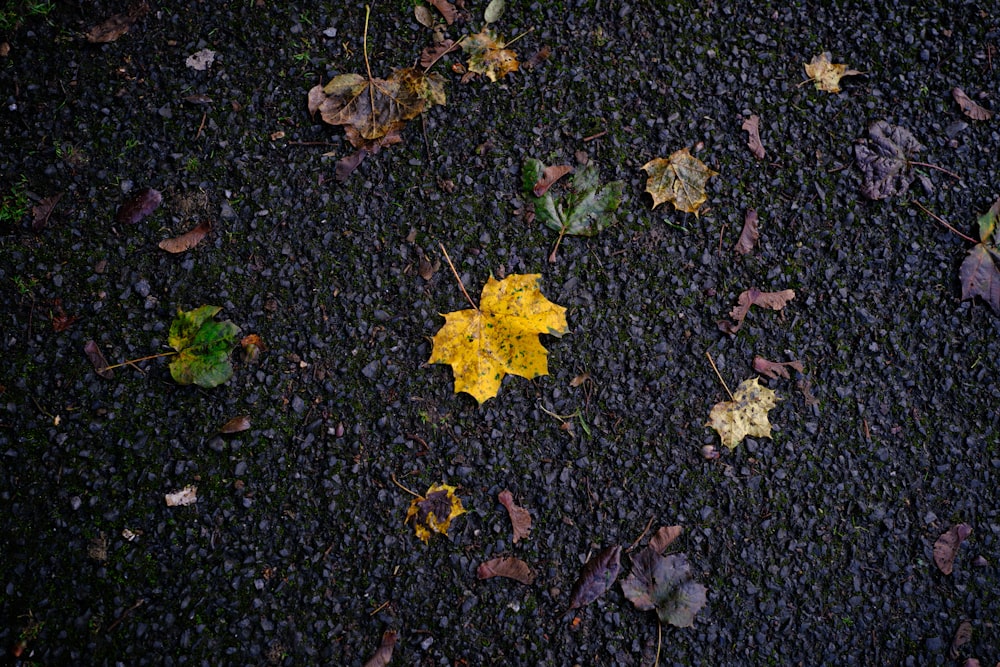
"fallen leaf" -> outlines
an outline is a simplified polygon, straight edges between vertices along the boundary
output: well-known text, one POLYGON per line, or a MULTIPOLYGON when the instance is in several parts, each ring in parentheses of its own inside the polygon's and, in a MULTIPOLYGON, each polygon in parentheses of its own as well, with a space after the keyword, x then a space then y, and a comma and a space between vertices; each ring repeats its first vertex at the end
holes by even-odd
POLYGON ((978 225, 980 233, 980 238, 983 243, 989 242, 991 236, 995 234, 998 220, 1000 220, 1000 198, 998 198, 987 212, 978 218, 978 225))
POLYGON ((218 433, 223 434, 231 434, 245 431, 251 428, 251 423, 249 417, 244 415, 234 417, 229 420, 219 428, 218 433))
POLYGON ((564 308, 549 301, 541 294, 537 285, 541 274, 513 274, 499 282, 491 276, 483 289, 479 308, 443 314, 447 322, 433 338, 433 351, 428 363, 443 363, 452 365, 455 378, 455 393, 468 392, 480 403, 496 395, 506 374, 512 374, 530 379, 547 374, 547 352, 538 339, 539 333, 561 336, 568 331, 564 308))
POLYGON ((862 72, 848 68, 847 64, 832 64, 829 51, 813 57, 812 61, 805 65, 806 75, 814 81, 817 89, 837 94, 841 91, 839 83, 842 77, 862 74, 862 72))
POLYGON ((523 560, 513 557, 500 557, 481 563, 477 569, 477 577, 481 580, 492 578, 498 576, 513 579, 522 583, 531 585, 536 577, 530 570, 529 566, 523 560))
POLYGON ((34 231, 40 231, 46 226, 51 215, 56 205, 60 200, 64 193, 58 193, 58 194, 45 198, 32 207, 32 227, 34 231))
POLYGON ((197 105, 207 105, 212 104, 213 101, 212 98, 204 94, 196 93, 184 97, 183 100, 189 103, 197 105))
POLYGON ((487 24, 496 22, 503 15, 505 8, 505 0, 490 0, 484 12, 484 20, 487 24))
POLYGON ((787 368, 791 368, 802 374, 804 369, 803 365, 800 361, 796 360, 788 362, 773 362, 759 356, 755 356, 752 363, 754 370, 773 379, 779 377, 790 379, 790 375, 787 368))
POLYGON ((178 491, 165 494, 166 506, 185 506, 193 504, 197 502, 197 486, 189 485, 178 491))
POLYGON ((633 570, 620 584, 624 594, 638 610, 648 611, 655 609, 661 622, 680 627, 691 627, 697 614, 707 601, 707 592, 704 586, 694 581, 684 553, 662 556, 649 547, 639 552, 632 560, 633 570))
POLYGON ((571 601, 569 609, 576 609, 591 603, 603 595, 616 580, 621 570, 620 560, 621 550, 619 544, 605 549, 592 558, 584 565, 571 593, 571 601))
POLYGON ((213 64, 217 53, 209 49, 205 48, 191 55, 185 60, 185 64, 190 68, 197 71, 205 71, 213 64))
POLYGON ((855 154, 856 162, 863 175, 862 194, 870 199, 877 200, 904 194, 914 179, 910 173, 910 157, 924 148, 907 129, 890 124, 885 121, 878 121, 869 128, 869 139, 859 141, 855 146, 855 154))
POLYGON ((175 254, 185 252, 191 249, 201 242, 204 238, 211 230, 213 225, 208 221, 204 221, 189 231, 179 236, 161 241, 157 246, 163 250, 175 254))
POLYGON ((971 642, 973 633, 973 626, 969 620, 962 620, 956 630, 949 652, 949 658, 953 660, 957 659, 960 653, 961 647, 971 642))
MULTIPOLYGON (((366 149, 360 148, 354 152, 338 160, 335 167, 335 179, 339 182, 344 182, 360 165, 370 153, 366 149)), ((381 144, 385 146, 391 144, 381 144)), ((397 134, 397 138, 401 141, 397 134)))
POLYGON ((548 45, 544 46, 531 56, 529 57, 527 61, 522 64, 522 69, 533 69, 538 66, 543 62, 549 59, 551 55, 551 49, 548 45))
POLYGON ((819 405, 819 400, 812 394, 811 387, 811 382, 807 379, 801 379, 796 384, 797 388, 801 391, 806 406, 810 406, 819 405))
POLYGON ((427 69, 431 67, 434 63, 446 54, 459 49, 458 45, 454 40, 446 39, 441 42, 432 46, 427 47, 422 50, 419 63, 422 68, 427 69))
POLYGON ((1000 253, 994 248, 988 246, 984 243, 978 243, 970 251, 960 267, 959 274, 962 290, 962 300, 967 300, 978 296, 988 303, 996 314, 1000 315, 1000 272, 995 261, 1000 260, 1000 253))
POLYGON ((432 28, 435 22, 434 17, 428 7, 424 5, 414 5, 414 16, 418 23, 428 28, 432 28))
POLYGON ((169 364, 171 375, 176 382, 183 385, 194 383, 199 386, 209 388, 222 384, 232 376, 233 370, 229 360, 229 354, 239 333, 239 327, 229 321, 218 322, 212 319, 222 307, 205 305, 188 312, 180 310, 171 324, 167 342, 177 353, 169 364))
POLYGON ((135 4, 126 12, 112 16, 100 24, 92 27, 85 35, 89 43, 108 43, 113 42, 123 35, 127 33, 134 23, 145 15, 151 9, 146 1, 135 4))
POLYGON ((528 510, 515 504, 511 491, 506 489, 498 494, 498 500, 506 509, 509 515, 513 529, 513 543, 517 544, 519 540, 527 538, 531 530, 532 524, 532 519, 528 510))
POLYGON ((438 11, 444 19, 447 25, 452 25, 459 15, 458 11, 454 5, 446 0, 428 0, 438 11))
POLYGON ((145 188, 137 192, 123 203, 116 214, 116 221, 121 224, 134 224, 139 222, 158 208, 162 201, 162 196, 160 192, 151 188, 145 188))
POLYGON ((440 259, 435 259, 434 263, 425 255, 421 253, 418 262, 418 274, 426 281, 430 281, 435 274, 440 269, 441 263, 440 259))
POLYGON ((383 633, 380 645, 376 652, 369 660, 364 663, 363 667, 386 667, 391 660, 397 640, 397 632, 393 630, 388 630, 383 633))
POLYGON ((737 304, 730 313, 730 317, 734 318, 732 322, 724 320, 718 323, 719 329, 726 333, 733 334, 738 332, 742 326, 743 321, 750 309, 754 305, 778 311, 782 310, 787 303, 796 296, 794 290, 787 289, 779 292, 762 292, 753 286, 739 295, 737 304))
POLYGON ((96 373, 101 377, 109 380, 114 378, 114 374, 113 370, 108 369, 108 363, 94 340, 88 340, 84 346, 84 351, 94 368, 96 373))
POLYGON ((675 152, 668 158, 657 158, 640 167, 648 174, 646 190, 652 197, 654 210, 659 204, 671 201, 677 210, 698 214, 698 208, 708 199, 705 190, 708 179, 718 174, 692 155, 686 147, 675 152))
POLYGON ((467 69, 471 72, 485 75, 491 82, 495 82, 507 74, 517 71, 519 66, 515 52, 505 48, 505 42, 493 31, 485 26, 480 32, 469 36, 462 42, 462 49, 468 56, 467 69))
POLYGON ((735 247, 735 251, 742 255, 746 255, 750 253, 759 238, 758 221, 758 215, 755 209, 749 209, 746 214, 743 227, 738 242, 735 247))
POLYGON ((573 167, 569 165, 555 165, 543 167, 541 174, 536 183, 532 186, 532 191, 535 197, 541 197, 547 192, 549 188, 563 176, 573 171, 573 167))
POLYGON ((947 531, 941 535, 935 543, 933 549, 934 562, 943 574, 948 575, 952 574, 954 561, 961 543, 971 534, 972 529, 968 524, 963 523, 954 525, 947 531))
POLYGON ((63 308, 61 299, 56 298, 53 304, 54 311, 51 315, 51 321, 54 332, 62 332, 68 330, 79 318, 79 316, 71 316, 66 314, 63 308))
POLYGON ((584 373, 574 377, 570 382, 568 386, 575 388, 583 385, 586 381, 590 379, 590 373, 584 373))
POLYGON ((426 496, 418 496, 410 503, 404 523, 412 521, 417 537, 427 544, 432 531, 446 535, 452 520, 465 512, 460 499, 455 494, 456 487, 444 484, 433 484, 428 490, 426 496))
POLYGON ((755 157, 759 160, 763 160, 765 156, 765 150, 762 144, 759 134, 759 116, 754 114, 745 119, 740 129, 748 132, 748 146, 755 157))
POLYGON ((251 363, 256 361, 261 351, 265 349, 263 342, 258 334, 249 334, 241 339, 240 344, 243 350, 244 362, 251 363))
POLYGON ((778 401, 775 392, 758 384, 757 377, 743 381, 734 393, 731 401, 718 403, 712 408, 706 425, 714 429, 719 435, 723 444, 732 450, 747 436, 771 438, 771 425, 768 418, 768 411, 776 406, 778 401))
POLYGON ((683 532, 682 526, 661 526, 651 538, 649 542, 649 548, 661 555, 683 532))
POLYGON ((960 107, 965 115, 974 120, 988 120, 992 117, 993 112, 979 105, 972 100, 959 88, 956 87, 952 89, 953 97, 960 107))

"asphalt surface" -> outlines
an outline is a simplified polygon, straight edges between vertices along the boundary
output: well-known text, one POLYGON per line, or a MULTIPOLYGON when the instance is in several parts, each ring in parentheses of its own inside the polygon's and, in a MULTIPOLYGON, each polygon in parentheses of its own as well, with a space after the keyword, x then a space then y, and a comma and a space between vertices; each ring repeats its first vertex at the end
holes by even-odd
MULTIPOLYGON (((402 128, 403 142, 368 158, 344 183, 334 181, 335 160, 352 152, 342 131, 308 116, 307 92, 337 74, 365 72, 363 5, 276 4, 259 1, 155 5, 127 33, 108 44, 89 44, 84 32, 127 7, 121 3, 63 3, 0 36, 10 49, 0 60, 0 194, 10 203, 62 195, 49 217, 35 224, 30 209, 0 227, 0 508, 0 643, 11 665, 186 664, 360 665, 373 656, 386 629, 399 632, 392 665, 649 665, 657 653, 657 616, 634 609, 617 584, 593 604, 566 613, 582 563, 607 546, 628 547, 663 524, 685 527, 669 551, 684 554, 709 597, 691 628, 663 627, 660 665, 941 665, 1000 661, 999 320, 984 301, 961 301, 958 268, 971 246, 916 205, 975 237, 976 219, 1000 197, 998 119, 974 121, 951 98, 956 85, 985 107, 1000 110, 1000 16, 990 3, 511 3, 495 26, 524 63, 547 48, 548 56, 499 80, 461 83, 451 54, 434 67, 446 80, 447 101, 402 128), (546 338, 550 375, 531 380, 511 377, 484 406, 454 392, 451 368, 426 364, 443 313, 467 307, 446 262, 427 280, 420 260, 441 261, 443 243, 474 298, 491 274, 540 273, 543 294, 566 308, 570 334, 546 338), (565 238, 550 264, 556 234, 527 216, 520 167, 531 156, 549 164, 596 162, 603 180, 626 184, 615 224, 594 238, 565 238), (111 364, 166 351, 173 314, 207 304, 264 343, 257 360, 233 351, 234 377, 213 390, 175 384, 165 358, 142 361, 99 378, 83 349, 93 339, 111 364), (782 399, 770 413, 774 434, 725 450, 705 423, 712 406, 727 396, 705 353, 731 388, 754 376, 753 357, 804 364, 790 379, 761 379, 782 399), (915 166, 909 192, 876 202, 864 198, 853 146, 877 120, 907 128, 924 148, 912 158, 950 171, 915 166), (685 147, 716 172, 698 216, 651 204, 641 165, 685 147), (403 521, 412 498, 392 480, 420 493, 434 483, 454 484, 467 512, 425 545, 403 521), (797 293, 781 312, 753 308, 735 336, 717 327, 750 287, 797 293), (804 64, 822 51, 859 72, 831 94, 805 82, 804 64), (476 579, 480 562, 515 555, 533 568, 535 583, 476 579), (163 192, 163 205, 137 224, 115 221, 120 204, 146 186, 163 192), (934 541, 959 522, 972 527, 947 576, 933 562, 934 541), (532 533, 516 545, 498 493, 506 488, 533 517, 532 533), (172 256, 156 246, 206 220, 214 230, 195 248, 172 256), (747 257, 733 251, 747 210, 759 213, 760 241, 747 257), (740 124, 758 114, 765 160, 755 159, 740 124), (168 508, 163 495, 197 485, 196 504, 168 508), (244 414, 250 429, 218 436, 220 425, 244 414), (203 72, 185 62, 204 48, 217 55, 203 72), (971 641, 951 649, 964 620, 971 622, 971 641)), ((432 37, 407 3, 376 3, 368 27, 368 54, 376 77, 413 64, 432 37)), ((454 40, 481 27, 482 5, 469 2, 469 17, 445 29, 454 40)))

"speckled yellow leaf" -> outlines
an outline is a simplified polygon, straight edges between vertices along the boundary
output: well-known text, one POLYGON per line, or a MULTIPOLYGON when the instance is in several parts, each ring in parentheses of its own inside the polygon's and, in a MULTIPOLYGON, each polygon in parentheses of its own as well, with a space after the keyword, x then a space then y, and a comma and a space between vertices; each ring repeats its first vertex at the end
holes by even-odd
POLYGON ((692 155, 686 147, 675 152, 668 158, 657 158, 640 167, 648 174, 646 190, 653 198, 653 209, 662 202, 672 201, 677 210, 698 214, 698 209, 707 199, 705 188, 709 178, 718 174, 692 155))
POLYGON ((815 83, 817 89, 838 94, 841 90, 839 84, 840 79, 844 76, 850 76, 862 74, 862 72, 848 68, 847 64, 832 64, 831 59, 831 54, 827 52, 813 57, 812 61, 804 65, 806 73, 815 83))
POLYGON ((538 338, 539 334, 562 335, 567 332, 566 309, 547 300, 537 286, 541 274, 514 275, 498 281, 490 277, 482 292, 479 310, 470 309, 444 314, 446 322, 434 337, 432 354, 428 363, 443 363, 452 365, 455 378, 455 393, 464 392, 471 394, 480 403, 495 396, 506 373, 529 378, 547 375, 547 352, 538 338))
POLYGON ((469 71, 485 75, 490 81, 495 82, 507 74, 518 70, 519 66, 515 51, 505 48, 506 44, 496 33, 486 27, 481 32, 468 36, 462 43, 462 49, 469 57, 467 67, 469 71))
POLYGON ((451 521, 465 512, 460 499, 455 493, 456 487, 444 484, 432 484, 428 490, 426 496, 414 498, 409 507, 406 515, 405 524, 412 521, 416 535, 424 542, 428 542, 432 532, 447 534, 451 521))
POLYGON ((771 438, 771 425, 768 418, 768 411, 776 406, 778 400, 774 391, 759 385, 757 377, 742 382, 733 395, 733 401, 717 403, 712 409, 706 426, 710 426, 717 431, 723 444, 732 450, 747 436, 771 438))

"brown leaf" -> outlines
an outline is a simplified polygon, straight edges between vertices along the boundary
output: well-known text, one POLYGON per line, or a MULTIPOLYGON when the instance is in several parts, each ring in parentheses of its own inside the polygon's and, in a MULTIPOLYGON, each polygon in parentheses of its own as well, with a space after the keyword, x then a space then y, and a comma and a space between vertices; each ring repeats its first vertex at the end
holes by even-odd
POLYGON ((58 194, 42 199, 40 202, 32 207, 32 227, 34 231, 39 231, 45 227, 56 205, 62 197, 63 193, 58 194))
POLYGON ((813 57, 810 63, 805 64, 806 75, 814 81, 817 89, 837 94, 841 91, 839 83, 842 77, 862 74, 862 72, 848 68, 847 64, 835 64, 831 62, 831 55, 829 51, 813 57))
POLYGON ((244 361, 248 363, 253 363, 258 359, 260 352, 266 349, 266 348, 258 334, 249 334, 241 339, 240 344, 243 350, 244 361))
POLYGON ((62 306, 61 299, 54 299, 53 307, 55 312, 52 313, 51 320, 54 332, 61 332, 65 331, 71 327, 73 323, 79 319, 79 316, 70 316, 66 314, 62 306))
POLYGON ((174 254, 185 252, 193 248, 205 238, 212 228, 210 221, 203 221, 197 226, 185 233, 177 237, 163 240, 158 245, 161 249, 174 254))
POLYGON ((515 51, 506 48, 506 43, 493 31, 485 26, 479 33, 467 36, 462 42, 462 50, 469 55, 468 64, 468 73, 484 74, 490 81, 495 82, 509 73, 517 71, 519 67, 515 51))
POLYGON ((418 23, 428 28, 432 28, 434 24, 435 20, 430 10, 425 5, 416 5, 414 8, 414 16, 418 23))
POLYGON ((249 417, 244 415, 240 415, 229 420, 219 428, 218 432, 222 434, 231 434, 241 432, 250 429, 251 425, 249 417))
POLYGON ((973 630, 971 622, 967 620, 962 620, 959 625, 954 636, 949 653, 949 656, 953 661, 959 657, 961 647, 970 642, 972 638, 973 630))
POLYGON ((789 367, 801 373, 805 370, 801 361, 795 360, 788 362, 773 362, 759 356, 755 356, 753 360, 753 366, 754 370, 773 379, 779 377, 790 379, 790 375, 786 367, 789 367))
POLYGON ((759 160, 763 160, 765 156, 765 150, 762 144, 759 134, 759 116, 754 114, 745 119, 742 125, 741 129, 748 132, 748 146, 755 157, 759 160))
POLYGON ((458 45, 454 40, 446 39, 435 45, 423 49, 420 56, 420 66, 425 69, 429 68, 438 60, 446 54, 458 49, 458 45))
POLYGON ((498 500, 506 509, 509 515, 513 528, 513 543, 517 544, 519 540, 528 537, 532 526, 532 521, 529 511, 515 504, 511 491, 505 489, 498 496, 498 500))
POLYGON ((529 585, 534 582, 535 576, 530 570, 529 566, 522 560, 514 557, 500 557, 481 563, 477 569, 477 577, 481 580, 499 576, 512 579, 529 585))
POLYGON ((441 14, 447 24, 450 25, 457 19, 459 15, 458 11, 454 5, 446 0, 428 0, 441 14))
POLYGON ((589 560, 583 567, 579 577, 572 588, 570 609, 580 608, 592 602, 602 596, 615 581, 620 573, 621 569, 620 558, 622 548, 618 545, 607 548, 589 560))
POLYGON ((970 250, 960 267, 960 281, 962 289, 962 301, 979 296, 991 306, 995 313, 1000 314, 1000 270, 997 266, 997 251, 988 247, 983 243, 978 243, 970 250))
POLYGON ((681 535, 683 530, 682 526, 661 526, 651 538, 649 542, 649 548, 653 549, 657 554, 662 555, 665 550, 681 535))
POLYGON ((972 528, 967 524, 962 523, 954 525, 946 532, 942 534, 934 544, 933 553, 934 562, 943 574, 948 575, 952 574, 954 561, 961 543, 971 534, 972 528))
POLYGON ((108 365, 106 360, 95 341, 90 340, 85 343, 84 350, 88 358, 94 367, 97 374, 104 379, 113 379, 114 375, 113 370, 106 369, 108 365))
POLYGON ((162 201, 162 196, 160 192, 151 188, 146 188, 137 192, 122 204, 116 215, 116 222, 123 224, 134 224, 139 222, 158 208, 162 201))
POLYGON ((807 379, 802 379, 797 382, 797 387, 803 395, 804 402, 806 406, 810 406, 819 405, 819 400, 812 394, 811 387, 811 382, 807 379))
POLYGON ((102 23, 92 27, 85 35, 89 43, 109 43, 116 40, 127 32, 137 20, 143 17, 150 9, 149 5, 144 1, 132 6, 126 13, 113 15, 102 23))
POLYGON ((755 209, 749 209, 746 214, 743 228, 739 240, 735 247, 736 252, 742 255, 746 255, 750 253, 759 238, 758 224, 758 215, 755 209))
POLYGON ((965 115, 975 120, 988 120, 992 117, 993 112, 979 105, 972 100, 960 88, 956 87, 952 89, 953 97, 960 107, 965 115))
POLYGON ((582 385, 590 379, 589 373, 584 373, 574 377, 569 384, 569 386, 574 388, 578 387, 582 385))
POLYGON ((551 56, 551 51, 550 47, 546 45, 541 48, 541 49, 531 56, 522 64, 522 68, 531 70, 530 69, 537 67, 551 56))
POLYGON ((374 655, 369 660, 365 662, 363 667, 386 667, 391 660, 397 639, 397 632, 393 630, 384 631, 380 645, 374 655))
POLYGON ((738 332, 751 306, 755 305, 773 310, 780 311, 789 301, 795 297, 795 291, 789 289, 778 292, 762 292, 753 286, 739 295, 738 300, 738 305, 731 310, 730 315, 734 322, 723 320, 718 323, 719 329, 726 333, 733 334, 738 332))
POLYGON ((563 176, 573 171, 573 167, 569 165, 555 165, 545 167, 540 177, 533 187, 532 191, 535 197, 542 197, 552 185, 556 182, 563 176))
POLYGON ((441 264, 440 259, 436 259, 433 263, 425 255, 421 253, 418 265, 418 273, 425 281, 429 281, 440 268, 441 264))
POLYGON ((361 148, 353 153, 338 160, 335 169, 335 179, 339 182, 343 182, 355 171, 370 153, 365 149, 361 148))

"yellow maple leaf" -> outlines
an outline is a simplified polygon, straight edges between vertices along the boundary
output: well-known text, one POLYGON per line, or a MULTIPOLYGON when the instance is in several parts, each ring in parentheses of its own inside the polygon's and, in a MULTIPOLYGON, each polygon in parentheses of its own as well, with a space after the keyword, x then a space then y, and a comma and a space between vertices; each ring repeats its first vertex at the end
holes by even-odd
POLYGON ((862 72, 848 68, 847 64, 832 64, 829 51, 813 57, 810 63, 804 65, 807 76, 814 81, 817 89, 838 94, 841 90, 839 82, 842 77, 862 74, 862 72))
POLYGON ((518 70, 519 65, 515 51, 505 48, 506 44, 496 33, 489 29, 484 27, 481 32, 468 36, 462 43, 463 52, 470 54, 467 67, 469 71, 485 75, 490 81, 495 82, 507 74, 518 70))
POLYGON ((566 309, 547 300, 537 286, 541 274, 513 274, 501 281, 490 277, 482 292, 479 308, 443 314, 447 322, 433 338, 433 351, 428 363, 443 363, 452 365, 455 378, 455 393, 464 392, 471 394, 480 404, 496 395, 505 374, 518 375, 529 379, 547 374, 547 352, 537 337, 542 333, 560 336, 567 332, 566 309))
POLYGON ((446 535, 453 519, 466 512, 462 505, 461 501, 455 493, 456 487, 445 484, 432 484, 425 496, 418 496, 410 503, 404 523, 413 522, 414 529, 418 538, 427 543, 432 531, 446 535))
POLYGON ((709 178, 718 174, 692 155, 686 147, 675 152, 668 158, 657 158, 640 167, 648 173, 646 191, 653 197, 653 209, 662 202, 672 201, 676 209, 698 215, 698 209, 707 199, 705 187, 709 178))
POLYGON ((706 425, 716 430, 725 446, 732 450, 746 435, 771 438, 771 425, 768 419, 768 411, 776 406, 778 400, 774 391, 759 385, 757 377, 742 382, 732 397, 733 401, 717 403, 712 409, 706 425))

